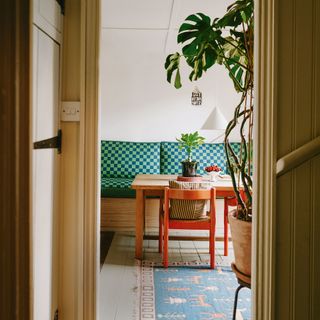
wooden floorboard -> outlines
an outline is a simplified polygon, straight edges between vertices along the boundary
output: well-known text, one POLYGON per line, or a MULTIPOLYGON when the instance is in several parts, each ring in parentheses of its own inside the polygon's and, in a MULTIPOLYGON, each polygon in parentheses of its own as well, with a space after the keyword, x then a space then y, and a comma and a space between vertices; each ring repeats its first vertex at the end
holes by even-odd
POLYGON ((100 268, 103 265, 110 247, 114 236, 115 232, 111 231, 101 231, 100 234, 100 268))

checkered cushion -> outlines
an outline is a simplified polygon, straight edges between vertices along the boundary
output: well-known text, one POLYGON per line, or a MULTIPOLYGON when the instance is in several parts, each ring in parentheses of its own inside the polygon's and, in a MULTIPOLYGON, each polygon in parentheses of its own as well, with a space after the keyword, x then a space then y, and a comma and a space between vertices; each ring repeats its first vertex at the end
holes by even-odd
MULTIPOLYGON (((206 200, 185 200, 172 199, 170 202, 170 219, 187 220, 193 220, 206 218, 206 200)), ((169 188, 182 189, 210 189, 210 183, 206 182, 182 182, 174 180, 169 180, 169 188)))
POLYGON ((131 183, 132 185, 133 179, 131 178, 102 178, 101 181, 101 186, 104 188, 131 188, 131 183))
POLYGON ((131 184, 133 180, 132 178, 101 178, 101 196, 104 197, 128 198, 132 198, 135 197, 135 190, 131 189, 131 184))
MULTIPOLYGON (((223 143, 215 144, 206 143, 197 148, 193 153, 193 159, 199 162, 197 170, 198 174, 202 175, 206 173, 204 168, 213 164, 219 165, 226 174, 226 158, 223 143)), ((181 174, 182 171, 181 166, 181 161, 185 160, 187 156, 184 150, 179 149, 179 144, 176 142, 161 142, 161 157, 160 170, 162 174, 181 174)), ((231 144, 237 154, 240 150, 240 143, 233 143, 231 144)))
POLYGON ((160 143, 154 142, 151 143, 137 142, 109 141, 101 141, 101 176, 104 178, 133 178, 138 174, 160 174, 160 143))

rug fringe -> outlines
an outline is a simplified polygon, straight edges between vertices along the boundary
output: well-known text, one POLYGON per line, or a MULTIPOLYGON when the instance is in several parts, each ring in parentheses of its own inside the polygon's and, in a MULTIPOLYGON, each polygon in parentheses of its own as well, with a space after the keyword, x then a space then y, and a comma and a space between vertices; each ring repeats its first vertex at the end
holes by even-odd
POLYGON ((134 274, 136 281, 136 286, 134 304, 132 320, 140 320, 140 316, 141 292, 141 271, 140 273, 141 265, 141 261, 137 259, 135 259, 134 268, 134 274))

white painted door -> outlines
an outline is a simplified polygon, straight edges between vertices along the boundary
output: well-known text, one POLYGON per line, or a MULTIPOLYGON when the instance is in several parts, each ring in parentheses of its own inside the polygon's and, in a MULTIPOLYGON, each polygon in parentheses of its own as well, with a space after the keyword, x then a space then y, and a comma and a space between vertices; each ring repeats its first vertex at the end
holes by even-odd
MULTIPOLYGON (((33 308, 34 320, 53 320, 56 308, 57 310, 58 278, 58 232, 57 228, 58 222, 58 215, 57 208, 58 200, 57 196, 58 176, 58 160, 59 156, 56 149, 34 149, 32 162, 33 168, 33 233, 33 308)), ((60 45, 35 25, 33 27, 33 142, 39 141, 57 136, 58 125, 59 91, 60 45)))
POLYGON ((62 25, 62 20, 61 9, 59 5, 57 0, 33 0, 33 20, 34 24, 38 26, 40 29, 45 31, 48 35, 54 39, 59 43, 61 43, 62 25))

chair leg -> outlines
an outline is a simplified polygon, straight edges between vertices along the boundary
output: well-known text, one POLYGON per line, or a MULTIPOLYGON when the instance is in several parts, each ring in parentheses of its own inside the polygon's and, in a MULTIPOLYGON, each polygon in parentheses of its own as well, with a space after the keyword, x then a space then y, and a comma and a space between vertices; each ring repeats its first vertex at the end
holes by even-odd
POLYGON ((228 202, 227 198, 224 198, 224 256, 228 256, 228 202))
POLYGON ((216 265, 215 258, 215 251, 216 245, 215 240, 215 236, 216 224, 214 219, 213 223, 211 220, 210 224, 209 239, 209 244, 210 262, 210 268, 213 269, 215 268, 215 263, 216 265))
POLYGON ((231 319, 236 320, 236 312, 237 308, 238 296, 239 292, 244 286, 240 284, 236 290, 235 295, 234 307, 233 312, 233 318, 231 319))
POLYGON ((209 242, 210 240, 209 245, 210 263, 210 268, 213 269, 215 268, 215 235, 214 230, 210 229, 209 242))
POLYGON ((168 226, 165 225, 164 227, 164 231, 163 246, 163 265, 166 269, 168 266, 168 226))
POLYGON ((163 220, 161 214, 159 214, 159 233, 158 248, 158 252, 161 253, 162 253, 163 245, 163 220))

